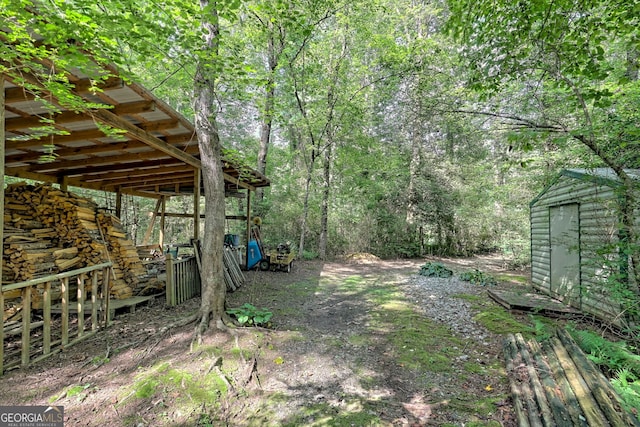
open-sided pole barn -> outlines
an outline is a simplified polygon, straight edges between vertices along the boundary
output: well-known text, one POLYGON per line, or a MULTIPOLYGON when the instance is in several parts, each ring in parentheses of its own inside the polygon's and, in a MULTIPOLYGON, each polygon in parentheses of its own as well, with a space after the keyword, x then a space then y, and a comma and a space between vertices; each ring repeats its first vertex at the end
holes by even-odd
MULTIPOLYGON (((183 116, 140 85, 120 78, 116 70, 106 67, 106 71, 113 76, 103 82, 96 83, 80 71, 67 71, 67 77, 74 93, 89 105, 99 104, 106 108, 93 108, 78 112, 67 109, 41 86, 37 94, 7 76, 0 76, 1 97, 0 138, 4 175, 58 185, 64 191, 70 186, 116 193, 117 207, 123 194, 158 199, 160 207, 169 196, 193 195, 193 212, 187 215, 194 220, 193 239, 199 239, 200 199, 202 187, 198 146, 193 125, 183 116), (49 122, 56 132, 41 136, 38 131, 44 118, 49 122), (43 98, 60 109, 54 113, 42 102, 43 98), (106 127, 118 132, 105 132, 106 127)), ((40 346, 41 358, 54 352, 50 328, 52 283, 59 284, 62 301, 62 337, 55 343, 62 346, 88 335, 79 323, 74 340, 69 335, 69 302, 75 298, 68 290, 77 288, 77 313, 83 312, 84 291, 88 289, 92 299, 101 294, 108 301, 111 262, 80 270, 77 274, 61 273, 29 282, 3 284, 0 294, 0 306, 4 306, 4 291, 22 292, 22 307, 30 311, 32 290, 37 286, 43 291, 44 326, 43 342, 40 346)), ((270 185, 268 179, 254 170, 232 162, 225 162, 224 167, 225 189, 228 194, 244 193, 249 207, 251 191, 270 185)), ((24 321, 11 332, 22 335, 21 364, 33 362, 29 341, 30 332, 33 327, 28 320, 30 316, 23 316, 24 321)), ((0 376, 3 371, 5 328, 4 320, 0 317, 0 376)), ((92 332, 98 328, 95 299, 90 320, 92 332)), ((38 86, 37 79, 25 72, 21 77, 32 85, 38 86)), ((250 210, 246 209, 247 234, 250 226, 250 210)), ((4 212, 4 192, 0 192, 0 206, 4 212)), ((0 232, 3 243, 4 215, 0 232)))

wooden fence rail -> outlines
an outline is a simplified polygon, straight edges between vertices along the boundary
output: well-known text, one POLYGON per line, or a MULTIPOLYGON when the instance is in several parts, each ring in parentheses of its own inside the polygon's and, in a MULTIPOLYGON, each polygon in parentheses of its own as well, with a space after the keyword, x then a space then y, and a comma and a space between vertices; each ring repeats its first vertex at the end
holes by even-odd
POLYGON ((5 325, 4 317, 0 315, 0 376, 7 369, 20 365, 24 366, 50 356, 64 348, 94 334, 99 329, 100 317, 105 328, 109 321, 109 280, 111 276, 112 263, 107 262, 71 271, 56 274, 36 279, 2 286, 0 294, 0 307, 4 307, 3 292, 22 289, 21 322, 5 325), (42 291, 42 321, 32 323, 32 294, 40 284, 42 291), (5 362, 5 356, 11 356, 10 351, 4 351, 13 342, 7 338, 20 334, 20 360, 5 362), (54 308, 52 304, 52 285, 60 285, 60 304, 54 308), (70 310, 78 313, 77 322, 72 331, 70 327, 70 310), (74 281, 77 285, 76 300, 71 302, 70 288, 74 281), (85 313, 89 312, 90 329, 87 331, 85 313), (86 289, 90 289, 91 301, 86 301, 86 289), (59 330, 57 319, 51 315, 60 312, 59 330))
POLYGON ((201 287, 200 275, 197 263, 196 257, 192 256, 180 259, 175 259, 171 253, 166 253, 166 303, 170 306, 176 306, 196 296, 200 295, 201 287))

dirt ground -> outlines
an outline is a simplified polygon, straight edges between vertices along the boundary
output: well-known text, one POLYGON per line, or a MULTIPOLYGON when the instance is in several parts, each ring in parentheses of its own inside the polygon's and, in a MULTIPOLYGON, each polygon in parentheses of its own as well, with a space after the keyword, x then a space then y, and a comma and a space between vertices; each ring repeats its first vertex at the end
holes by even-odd
MULTIPOLYGON (((401 298, 406 278, 417 274, 425 259, 388 261, 363 257, 338 262, 296 261, 292 273, 247 271, 245 286, 228 296, 228 306, 237 307, 247 302, 273 312, 271 328, 240 328, 227 332, 209 332, 202 345, 193 347, 193 324, 168 330, 164 327, 198 310, 198 298, 177 307, 167 308, 162 297, 132 313, 120 313, 108 329, 28 368, 11 371, 0 377, 0 405, 63 405, 67 426, 191 426, 195 425, 230 426, 356 426, 367 425, 400 426, 444 425, 457 426, 515 426, 501 358, 501 336, 491 334, 483 345, 470 341, 458 345, 464 355, 449 364, 457 365, 470 358, 478 368, 424 372, 409 363, 400 349, 416 345, 413 341, 399 346, 392 329, 395 306, 387 302, 384 313, 371 300, 393 290, 393 298, 401 298)), ((503 260, 493 257, 440 260, 458 269, 478 268, 491 273, 522 275, 505 271, 503 260)), ((481 290, 478 297, 487 298, 481 290)))

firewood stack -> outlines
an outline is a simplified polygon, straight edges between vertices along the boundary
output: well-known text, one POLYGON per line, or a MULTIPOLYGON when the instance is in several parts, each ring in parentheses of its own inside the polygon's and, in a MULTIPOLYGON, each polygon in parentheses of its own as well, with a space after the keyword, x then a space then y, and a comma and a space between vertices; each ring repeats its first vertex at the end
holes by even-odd
MULTIPOLYGON (((32 185, 19 183, 9 185, 5 191, 5 199, 2 283, 15 283, 109 261, 113 262, 115 279, 111 278, 110 293, 116 298, 127 298, 133 295, 139 286, 145 287, 137 278, 147 272, 138 256, 134 245, 128 238, 117 218, 102 212, 97 213, 97 206, 94 202, 71 193, 46 185, 32 185)), ((5 294, 5 318, 8 307, 20 297, 19 291, 11 295, 5 294)), ((32 300, 34 309, 41 306, 41 289, 33 289, 32 300)), ((52 289, 52 296, 56 299, 58 289, 52 289)))
POLYGON ((118 298, 127 298, 132 296, 141 285, 139 278, 146 274, 146 269, 140 259, 136 248, 134 244, 128 237, 118 218, 104 211, 99 211, 96 218, 107 245, 113 266, 116 280, 111 286, 111 294, 118 298))
POLYGON ((64 248, 77 248, 76 261, 67 263, 61 271, 103 263, 107 258, 105 245, 96 223, 96 213, 97 205, 93 202, 69 192, 60 190, 47 186, 39 186, 48 189, 43 191, 41 202, 35 206, 38 218, 46 227, 55 229, 58 246, 64 248))
POLYGON ((55 248, 52 241, 47 239, 38 239, 34 234, 27 230, 21 230, 7 225, 4 229, 4 243, 3 282, 17 282, 45 276, 59 271, 55 261, 54 252, 57 248, 55 248))

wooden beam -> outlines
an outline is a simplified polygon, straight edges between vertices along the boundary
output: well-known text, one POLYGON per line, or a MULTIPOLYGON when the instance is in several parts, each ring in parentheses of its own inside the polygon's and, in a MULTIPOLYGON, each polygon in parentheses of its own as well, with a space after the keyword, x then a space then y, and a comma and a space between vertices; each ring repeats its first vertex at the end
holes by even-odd
POLYGON ((67 143, 85 140, 89 141, 101 138, 105 138, 105 134, 101 131, 97 129, 88 130, 73 132, 68 135, 49 135, 49 136, 37 139, 21 140, 7 141, 6 145, 7 149, 22 149, 34 147, 40 147, 45 143, 49 144, 50 143, 58 145, 63 145, 67 143))
MULTIPOLYGON (((58 176, 37 173, 29 172, 21 168, 5 168, 5 174, 10 176, 53 184, 58 183, 58 176)), ((68 178, 68 185, 71 186, 82 188, 92 189, 100 191, 106 190, 99 184, 87 183, 81 180, 68 178)), ((122 193, 147 198, 156 198, 161 197, 157 194, 153 194, 144 192, 137 190, 130 190, 130 189, 122 193)))
MULTIPOLYGON (((135 149, 148 148, 148 145, 135 140, 117 143, 99 143, 99 144, 68 148, 64 147, 57 147, 54 151, 55 156, 59 158, 82 155, 85 156, 96 154, 114 152, 118 152, 135 149)), ((38 161, 45 153, 41 151, 25 151, 24 153, 7 156, 6 163, 25 163, 38 161)), ((24 147, 20 147, 17 149, 24 149, 24 147)))
POLYGON ((167 144, 159 138, 121 118, 109 111, 100 110, 90 113, 95 119, 115 128, 125 130, 127 134, 147 144, 152 147, 186 163, 196 168, 200 168, 201 164, 199 159, 185 153, 177 148, 167 144))
POLYGON ((106 177, 101 181, 105 187, 112 187, 117 186, 130 187, 133 185, 148 183, 160 183, 165 182, 169 183, 174 182, 187 182, 192 183, 195 169, 187 168, 189 169, 170 172, 166 172, 159 170, 157 170, 152 173, 148 173, 145 175, 135 175, 128 177, 121 177, 113 179, 106 177))
POLYGON ((194 186, 193 207, 194 215, 193 213, 194 229, 194 240, 199 240, 200 218, 200 205, 201 173, 201 169, 196 169, 194 173, 194 186))
POLYGON ((16 131, 22 129, 34 128, 43 126, 42 119, 53 120, 58 125, 62 125, 70 123, 86 121, 90 120, 85 115, 71 111, 67 111, 49 116, 34 116, 10 118, 5 120, 5 129, 8 131, 16 131))
MULTIPOLYGON (((191 188, 193 180, 193 172, 188 172, 190 173, 170 176, 151 176, 146 179, 142 179, 130 182, 120 180, 116 183, 104 182, 100 185, 107 191, 114 191, 117 186, 122 190, 129 188, 135 188, 147 186, 149 187, 156 186, 180 186, 187 185, 191 188)), ((174 189, 176 193, 180 192, 179 187, 178 189, 174 189)))
POLYGON ((88 175, 84 177, 84 182, 98 182, 112 179, 113 180, 123 178, 129 180, 142 176, 146 176, 159 174, 162 175, 180 173, 189 170, 193 170, 192 168, 186 165, 181 166, 159 167, 129 170, 88 175))
POLYGON ((124 165, 138 161, 158 160, 165 156, 156 150, 151 150, 144 152, 120 154, 112 156, 96 156, 84 158, 85 159, 55 161, 48 163, 34 163, 24 167, 29 171, 42 173, 83 167, 91 167, 94 165, 111 165, 111 168, 117 170, 121 163, 124 165))
POLYGON ((185 167, 184 163, 179 160, 172 158, 164 158, 166 159, 139 161, 141 162, 128 162, 115 165, 116 164, 108 165, 110 164, 92 167, 84 165, 74 169, 66 169, 65 174, 69 176, 89 177, 96 174, 112 172, 119 171, 117 172, 134 171, 139 169, 143 169, 157 167, 170 167, 178 165, 185 167))
MULTIPOLYGON (((78 93, 93 93, 92 87, 98 91, 104 91, 122 88, 124 84, 123 80, 118 77, 110 77, 103 81, 97 82, 91 79, 80 79, 73 85, 75 86, 74 91, 78 93)), ((4 90, 6 104, 36 100, 36 98, 34 94, 23 87, 16 87, 8 88, 4 90)))
POLYGON ((115 106, 111 111, 115 114, 119 115, 124 114, 138 114, 155 111, 156 110, 156 106, 155 102, 148 100, 138 101, 119 104, 115 106))

